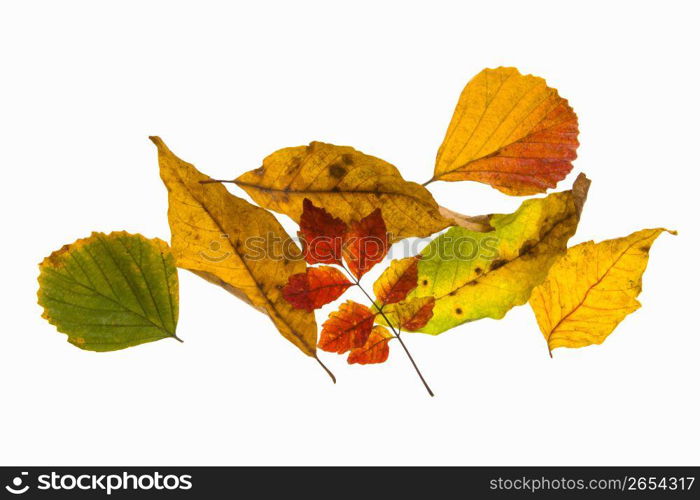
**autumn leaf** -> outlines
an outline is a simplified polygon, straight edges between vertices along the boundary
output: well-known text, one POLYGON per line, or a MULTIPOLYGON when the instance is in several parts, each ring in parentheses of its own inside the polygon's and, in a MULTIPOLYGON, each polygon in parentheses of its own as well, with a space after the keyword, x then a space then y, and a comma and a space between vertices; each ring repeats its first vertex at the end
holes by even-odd
POLYGON ((568 240, 575 233, 589 184, 585 176, 579 175, 572 190, 553 194, 544 198, 526 200, 515 213, 504 215, 492 215, 488 223, 495 229, 489 233, 474 232, 462 227, 454 227, 432 241, 421 253, 423 257, 418 264, 418 286, 408 297, 431 296, 436 300, 433 319, 419 332, 438 334, 465 322, 488 317, 500 320, 512 307, 526 303, 533 288, 544 281, 550 266, 565 253, 568 240))
MULTIPOLYGON (((388 318, 392 325, 405 331, 416 331, 426 326, 433 316, 433 310, 435 306, 435 298, 430 296, 414 297, 398 303, 388 305, 382 308, 384 315, 388 318)), ((383 324, 387 323, 382 317, 378 317, 378 321, 383 324)))
POLYGON ((261 167, 243 174, 234 182, 248 193, 260 206, 288 215, 299 223, 303 212, 303 201, 306 197, 317 206, 323 207, 346 222, 359 219, 380 207, 392 242, 414 236, 428 236, 449 226, 450 222, 440 215, 438 206, 429 191, 419 184, 405 181, 394 166, 378 158, 363 154, 351 147, 314 142, 309 145, 282 149, 265 158, 261 167))
POLYGON ((60 332, 68 335, 68 342, 82 349, 93 351, 112 351, 170 337, 178 339, 175 333, 178 319, 178 279, 174 259, 167 244, 160 239, 147 239, 141 235, 121 231, 108 234, 95 232, 89 237, 64 246, 44 259, 40 266, 38 301, 44 310, 43 317, 60 332))
POLYGON ((385 362, 388 358, 389 354, 389 341, 394 337, 387 329, 378 325, 373 327, 369 336, 365 344, 361 347, 352 349, 349 354, 347 360, 348 364, 376 364, 385 362))
POLYGON ((438 152, 434 175, 431 180, 458 181, 470 180, 488 184, 509 195, 528 195, 545 192, 549 188, 554 188, 572 169, 572 161, 576 158, 578 123, 576 115, 566 100, 560 97, 555 89, 548 87, 544 79, 530 75, 521 75, 516 68, 485 69, 473 78, 462 92, 444 140, 438 152))
POLYGON ((282 290, 283 297, 296 308, 312 311, 339 298, 349 287, 353 285, 341 271, 330 266, 308 267, 305 273, 293 274, 282 290))
POLYGON ((359 279, 376 264, 382 261, 387 254, 390 246, 388 240, 387 229, 380 208, 365 217, 352 223, 345 236, 343 243, 343 257, 348 267, 355 277, 359 279))
POLYGON ((301 240, 304 257, 309 265, 318 263, 342 265, 342 251, 343 239, 347 230, 346 224, 341 220, 332 216, 325 210, 315 205, 306 197, 303 201, 303 211, 301 215, 299 236, 301 240))
POLYGON ((385 270, 375 282, 373 287, 376 299, 379 304, 390 304, 399 302, 405 299, 407 294, 417 286, 418 270, 417 264, 421 256, 417 256, 392 261, 390 265, 385 270))
POLYGON ((318 346, 325 351, 342 354, 354 348, 360 348, 365 344, 374 324, 375 313, 364 305, 348 300, 340 306, 339 310, 331 313, 328 320, 323 324, 318 346))
POLYGON ((642 290, 642 276, 647 266, 650 248, 656 239, 665 229, 657 228, 641 230, 625 237, 596 243, 589 241, 570 248, 564 257, 551 267, 547 280, 533 290, 530 302, 551 354, 552 349, 559 347, 577 348, 595 344, 601 344, 623 319, 642 306, 636 298, 642 290))
POLYGON ((228 291, 268 315, 282 335, 306 354, 317 359, 316 352, 317 329, 313 313, 295 308, 283 298, 281 290, 292 275, 306 272, 306 265, 301 256, 301 252, 271 213, 229 193, 223 185, 216 183, 204 183, 211 180, 192 165, 176 157, 158 137, 150 137, 158 148, 161 177, 168 190, 169 206, 168 215, 172 236, 172 249, 177 265, 221 286, 228 291))

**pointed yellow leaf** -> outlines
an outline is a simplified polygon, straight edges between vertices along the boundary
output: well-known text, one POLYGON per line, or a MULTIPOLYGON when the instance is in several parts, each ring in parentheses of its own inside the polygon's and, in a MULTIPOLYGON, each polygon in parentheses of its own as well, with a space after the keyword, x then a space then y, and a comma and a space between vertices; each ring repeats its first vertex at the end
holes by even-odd
POLYGON ((601 344, 623 319, 641 306, 636 298, 642 290, 642 276, 647 266, 650 248, 655 240, 665 229, 658 228, 641 230, 626 237, 596 243, 589 241, 570 248, 564 257, 551 267, 546 281, 533 290, 530 302, 550 351, 558 347, 582 347, 594 344, 601 344))
POLYGON ((462 92, 444 140, 438 152, 433 180, 456 181, 468 180, 486 183, 509 195, 527 195, 544 192, 553 187, 572 170, 571 162, 576 158, 578 123, 574 111, 562 97, 541 78, 530 75, 521 75, 516 68, 501 68, 485 69, 473 78, 462 92))
POLYGON ((439 207, 428 190, 419 184, 405 181, 394 166, 378 158, 366 155, 350 147, 315 142, 309 145, 282 149, 265 158, 261 167, 241 175, 234 183, 242 188, 261 206, 287 215, 299 223, 305 197, 346 222, 361 219, 380 207, 392 242, 408 237, 417 236, 426 237, 452 224, 440 215, 439 207))
POLYGON ((158 150, 161 177, 168 190, 169 204, 168 216, 172 235, 171 245, 177 266, 187 269, 220 286, 267 314, 283 336, 308 355, 315 357, 317 329, 313 313, 295 308, 283 298, 281 291, 291 275, 305 272, 306 266, 300 251, 271 213, 229 193, 221 183, 201 183, 211 179, 193 166, 174 155, 159 137, 151 137, 158 150))

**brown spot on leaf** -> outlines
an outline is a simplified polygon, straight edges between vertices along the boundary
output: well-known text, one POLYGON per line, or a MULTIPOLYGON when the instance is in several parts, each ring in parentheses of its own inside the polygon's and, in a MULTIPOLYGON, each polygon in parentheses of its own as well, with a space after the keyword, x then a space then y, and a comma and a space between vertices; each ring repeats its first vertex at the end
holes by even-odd
POLYGON ((650 251, 650 246, 644 246, 640 248, 641 251, 646 253, 650 251))
POLYGON ((455 311, 455 312, 457 315, 461 315, 463 314, 463 310, 461 308, 457 307, 455 311))
POLYGON ((342 178, 345 174, 347 170, 344 167, 337 163, 336 163, 329 165, 329 172, 331 176, 338 179, 342 178))
POLYGON ((483 271, 480 267, 476 267, 474 270, 475 274, 480 275, 483 271))
POLYGON ((355 162, 354 161, 351 154, 343 154, 341 158, 343 163, 346 165, 351 165, 355 162))
POLYGON ((427 286, 428 285, 428 281, 427 279, 423 279, 421 283, 422 283, 423 286, 427 286))

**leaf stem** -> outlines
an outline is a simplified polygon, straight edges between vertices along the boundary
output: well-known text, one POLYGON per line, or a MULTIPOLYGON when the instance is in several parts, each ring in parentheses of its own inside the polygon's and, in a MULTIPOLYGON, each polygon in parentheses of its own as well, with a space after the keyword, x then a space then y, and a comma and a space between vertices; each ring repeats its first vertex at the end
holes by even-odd
POLYGON ((430 179, 422 184, 423 187, 424 185, 424 187, 431 183, 435 181, 436 180, 434 177, 430 179))
POLYGON ((332 380, 335 385, 336 383, 336 379, 334 375, 324 364, 318 357, 317 355, 314 355, 314 357, 320 365, 326 372, 330 377, 332 380))
POLYGON ((171 337, 178 341, 178 342, 183 343, 185 342, 175 334, 172 334, 171 337))
POLYGON ((340 264, 348 275, 369 300, 375 308, 382 316, 392 331, 402 347, 428 393, 433 398, 434 394, 422 374, 411 354, 407 348, 400 335, 383 311, 383 307, 379 307, 373 299, 362 286, 357 278, 346 268, 344 264, 340 264))

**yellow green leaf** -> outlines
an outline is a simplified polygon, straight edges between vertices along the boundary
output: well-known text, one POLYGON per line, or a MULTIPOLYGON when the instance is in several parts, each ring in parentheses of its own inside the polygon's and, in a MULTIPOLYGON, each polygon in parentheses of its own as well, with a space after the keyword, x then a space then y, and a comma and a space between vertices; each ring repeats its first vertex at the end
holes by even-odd
POLYGON ((625 237, 596 243, 589 241, 570 248, 564 257, 552 266, 546 280, 533 290, 530 303, 550 351, 558 347, 582 347, 594 344, 601 344, 623 319, 642 306, 636 298, 642 290, 642 277, 648 262, 650 247, 659 235, 667 229, 658 228, 641 230, 625 237))
POLYGON ((177 266, 189 270, 222 287, 268 315, 282 335, 307 355, 316 357, 317 329, 313 313, 295 308, 283 298, 281 291, 291 275, 305 272, 306 266, 300 251, 271 213, 229 193, 223 185, 218 183, 204 183, 211 179, 171 152, 159 137, 151 137, 158 150, 161 177, 168 190, 169 206, 168 217, 172 235, 171 243, 177 266))
POLYGON ((553 187, 569 173, 576 155, 578 128, 577 118, 573 110, 563 98, 541 78, 530 75, 521 75, 516 68, 485 69, 473 78, 462 92, 444 140, 438 152, 433 180, 456 181, 470 180, 488 184, 509 195, 527 195, 544 192, 553 187))
POLYGON ((394 166, 378 158, 366 155, 350 147, 315 142, 309 145, 282 149, 265 158, 261 167, 241 175, 234 183, 242 188, 261 206, 289 216, 298 223, 303 210, 303 202, 305 198, 347 222, 361 219, 380 207, 392 242, 408 237, 417 236, 426 237, 452 224, 439 213, 439 207, 428 190, 419 184, 405 181, 394 166))
POLYGON ((64 246, 44 259, 40 266, 38 301, 44 310, 43 315, 59 332, 67 334, 70 343, 82 349, 94 351, 113 351, 169 337, 177 338, 175 333, 178 319, 178 277, 173 257, 167 244, 160 239, 147 239, 141 235, 118 232, 107 234, 95 232, 89 237, 64 246))
POLYGON ((575 233, 590 182, 581 174, 570 191, 555 193, 544 198, 526 200, 513 214, 489 216, 489 224, 494 230, 486 233, 472 231, 462 227, 454 227, 435 239, 421 252, 422 258, 418 264, 418 286, 408 297, 435 296, 434 318, 419 332, 438 334, 465 322, 488 317, 500 320, 512 307, 526 303, 533 288, 545 279, 550 266, 565 253, 568 240, 575 233))

